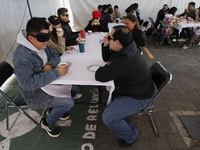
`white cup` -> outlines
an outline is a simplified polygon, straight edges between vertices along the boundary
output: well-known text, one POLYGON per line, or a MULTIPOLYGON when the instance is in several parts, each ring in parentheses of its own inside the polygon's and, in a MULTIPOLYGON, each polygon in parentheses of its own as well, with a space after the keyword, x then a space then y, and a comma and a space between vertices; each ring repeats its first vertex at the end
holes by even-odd
POLYGON ((62 31, 62 28, 58 28, 55 30, 59 31, 62 31))
POLYGON ((59 67, 63 67, 69 64, 64 62, 63 63, 59 63, 58 66, 59 67))
POLYGON ((88 35, 92 35, 92 31, 90 30, 88 30, 88 35))

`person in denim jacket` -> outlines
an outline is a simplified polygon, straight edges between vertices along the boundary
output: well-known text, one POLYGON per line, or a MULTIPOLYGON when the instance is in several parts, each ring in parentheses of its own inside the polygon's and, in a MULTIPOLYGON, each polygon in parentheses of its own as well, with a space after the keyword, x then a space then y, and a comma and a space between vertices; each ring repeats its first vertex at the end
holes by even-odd
POLYGON ((45 89, 49 86, 54 87, 48 83, 50 83, 68 72, 69 66, 57 67, 60 61, 60 57, 58 53, 46 46, 49 39, 49 25, 44 19, 40 18, 33 18, 28 21, 26 28, 26 32, 24 29, 18 34, 17 41, 20 45, 15 50, 13 58, 14 72, 17 78, 20 88, 22 96, 26 102, 29 108, 33 109, 53 107, 52 111, 43 119, 41 123, 41 127, 46 130, 48 134, 52 137, 58 137, 61 133, 59 129, 54 125, 58 119, 63 117, 65 113, 73 107, 74 103, 73 95, 79 92, 74 86, 70 85, 63 85, 63 94, 57 88, 53 89, 56 92, 52 93, 45 89))

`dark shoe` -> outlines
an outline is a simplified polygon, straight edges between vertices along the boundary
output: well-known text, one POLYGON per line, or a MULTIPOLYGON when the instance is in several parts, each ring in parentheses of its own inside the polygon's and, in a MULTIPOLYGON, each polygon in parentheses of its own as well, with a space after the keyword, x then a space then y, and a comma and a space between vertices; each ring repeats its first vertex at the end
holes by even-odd
POLYGON ((50 125, 46 122, 46 118, 44 118, 41 123, 41 128, 46 130, 49 136, 54 137, 58 137, 61 133, 61 131, 54 125, 50 125))
MULTIPOLYGON (((67 112, 61 117, 59 119, 63 121, 68 119, 70 116, 70 112, 69 111, 67 112)), ((47 116, 52 110, 52 107, 50 107, 48 111, 46 112, 47 116)))
POLYGON ((118 140, 118 142, 121 148, 122 147, 130 147, 133 143, 139 139, 141 135, 140 136, 140 131, 137 137, 132 143, 128 143, 125 141, 121 139, 118 140))

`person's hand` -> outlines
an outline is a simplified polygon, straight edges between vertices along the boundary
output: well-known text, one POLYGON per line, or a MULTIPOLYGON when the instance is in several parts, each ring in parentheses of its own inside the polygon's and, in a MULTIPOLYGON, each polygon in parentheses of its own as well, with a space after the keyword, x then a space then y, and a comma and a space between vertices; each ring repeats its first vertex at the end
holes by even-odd
POLYGON ((58 37, 63 37, 64 31, 63 30, 61 31, 56 31, 58 37))
POLYGON ((67 46, 66 49, 67 50, 71 50, 75 49, 75 48, 71 46, 67 46))
POLYGON ((79 38, 81 38, 81 33, 78 33, 79 38))
POLYGON ((105 47, 109 45, 108 37, 109 35, 109 31, 106 36, 104 36, 103 40, 104 44, 104 48, 105 47))
POLYGON ((98 25, 99 20, 98 22, 99 19, 100 21, 100 17, 98 20, 96 19, 93 20, 91 24, 92 26, 97 25, 98 25))
POLYGON ((52 70, 53 66, 49 64, 45 65, 42 71, 43 72, 49 71, 52 70))
POLYGON ((115 20, 114 18, 112 22, 115 23, 116 21, 116 17, 115 20))
POLYGON ((179 15, 176 15, 176 17, 179 17, 179 15))
POLYGON ((69 69, 69 65, 65 65, 67 66, 57 67, 57 69, 60 73, 61 76, 65 75, 68 71, 69 69))
POLYGON ((185 12, 188 12, 188 9, 185 9, 185 12))

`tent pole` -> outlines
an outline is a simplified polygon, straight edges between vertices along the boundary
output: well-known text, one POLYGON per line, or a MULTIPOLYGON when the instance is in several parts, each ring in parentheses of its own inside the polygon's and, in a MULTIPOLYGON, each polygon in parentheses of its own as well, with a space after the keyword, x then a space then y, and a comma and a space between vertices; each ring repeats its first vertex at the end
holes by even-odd
POLYGON ((32 15, 29 3, 29 1, 27 0, 28 9, 29 9, 30 16, 32 19, 32 15))

